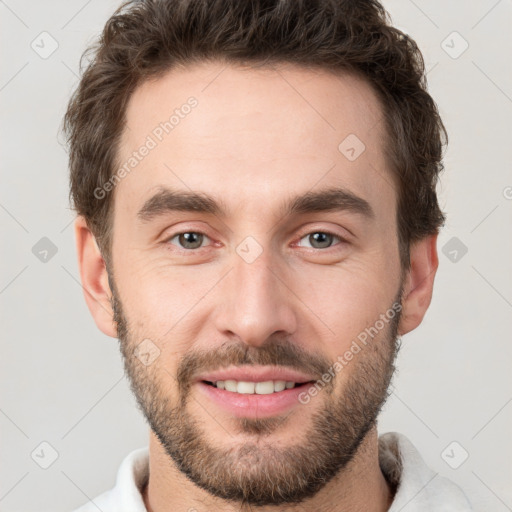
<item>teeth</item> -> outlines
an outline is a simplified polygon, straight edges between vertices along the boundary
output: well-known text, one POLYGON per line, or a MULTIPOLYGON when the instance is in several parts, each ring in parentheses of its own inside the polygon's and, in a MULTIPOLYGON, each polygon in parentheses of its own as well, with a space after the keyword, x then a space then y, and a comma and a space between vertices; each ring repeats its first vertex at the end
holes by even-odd
POLYGON ((255 388, 255 383, 253 382, 247 382, 239 381, 237 385, 237 392, 241 394, 254 394, 255 388))
POLYGON ((226 380, 225 382, 224 380, 225 388, 228 391, 234 392, 237 392, 237 382, 233 380, 226 380))
POLYGON ((287 384, 290 384, 290 388, 292 388, 296 385, 295 384, 294 382, 288 382, 288 383, 284 381, 275 381, 274 384, 274 391, 276 392, 283 391, 286 387, 287 384))
MULTIPOLYGON (((255 388, 255 393, 263 395, 264 394, 272 394, 275 390, 275 386, 273 381, 266 381, 264 382, 260 382, 256 383, 255 388)), ((240 382, 239 385, 240 387, 240 382)))
POLYGON ((282 391, 286 389, 290 389, 295 387, 296 383, 289 381, 275 381, 253 382, 229 380, 218 381, 213 384, 220 389, 224 389, 228 391, 243 394, 257 394, 264 395, 282 391))

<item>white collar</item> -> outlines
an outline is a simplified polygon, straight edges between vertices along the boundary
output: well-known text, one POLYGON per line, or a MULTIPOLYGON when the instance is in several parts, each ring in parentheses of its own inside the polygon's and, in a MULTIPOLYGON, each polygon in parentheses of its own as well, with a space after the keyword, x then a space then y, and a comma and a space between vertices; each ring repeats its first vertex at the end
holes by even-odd
MULTIPOLYGON (((379 461, 381 469, 389 482, 397 487, 393 502, 388 512, 425 512, 429 511, 442 512, 466 512, 472 510, 462 490, 454 483, 428 468, 418 451, 404 435, 393 432, 379 436, 379 461)), ((115 487, 99 496, 74 512, 97 512, 98 508, 104 512, 147 512, 141 492, 149 477, 149 448, 145 447, 134 450, 125 457, 118 470, 115 487)))

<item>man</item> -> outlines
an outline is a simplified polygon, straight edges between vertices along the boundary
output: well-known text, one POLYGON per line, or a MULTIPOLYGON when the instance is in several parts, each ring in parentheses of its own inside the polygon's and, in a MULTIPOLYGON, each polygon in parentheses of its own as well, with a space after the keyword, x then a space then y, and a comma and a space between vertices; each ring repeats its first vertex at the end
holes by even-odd
POLYGON ((406 437, 392 432, 378 437, 376 419, 388 394, 400 337, 419 326, 430 303, 437 264, 436 238, 444 219, 435 192, 446 134, 436 106, 426 89, 422 56, 412 40, 388 24, 386 12, 376 1, 265 2, 156 0, 126 4, 109 20, 64 119, 70 146, 71 193, 78 216, 75 226, 80 269, 87 304, 100 330, 119 340, 127 374, 140 407, 151 428, 149 448, 133 451, 122 463, 115 488, 80 508, 84 511, 327 511, 470 510, 462 490, 429 470, 406 437))

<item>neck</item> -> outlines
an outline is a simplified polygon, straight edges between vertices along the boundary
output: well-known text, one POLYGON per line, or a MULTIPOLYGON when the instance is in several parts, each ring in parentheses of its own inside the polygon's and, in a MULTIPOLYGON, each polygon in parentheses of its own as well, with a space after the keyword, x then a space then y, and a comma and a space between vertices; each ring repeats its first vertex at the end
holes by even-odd
POLYGON ((378 438, 376 426, 366 436, 353 459, 346 468, 337 475, 313 497, 299 504, 284 506, 272 506, 258 507, 227 502, 211 495, 191 482, 186 476, 177 469, 154 434, 150 431, 149 451, 150 455, 150 474, 149 481, 143 492, 144 503, 148 512, 200 512, 204 510, 211 512, 245 512, 257 510, 261 512, 296 512, 311 512, 321 510, 327 512, 384 512, 388 510, 393 500, 393 493, 380 469, 378 455, 378 438))

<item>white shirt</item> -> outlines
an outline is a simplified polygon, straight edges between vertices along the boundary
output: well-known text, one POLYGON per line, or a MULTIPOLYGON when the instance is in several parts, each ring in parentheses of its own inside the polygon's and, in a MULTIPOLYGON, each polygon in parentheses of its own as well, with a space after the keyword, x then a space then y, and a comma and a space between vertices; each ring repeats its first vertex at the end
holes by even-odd
MULTIPOLYGON (((388 480, 398 486, 393 502, 388 512, 431 512, 464 512, 473 510, 462 490, 454 483, 429 469, 416 449, 404 435, 396 433, 387 433, 379 436, 379 461, 381 469, 388 480)), ((115 487, 75 510, 74 512, 141 512, 147 512, 141 492, 149 476, 149 449, 145 447, 133 451, 125 457, 118 470, 115 487)))

